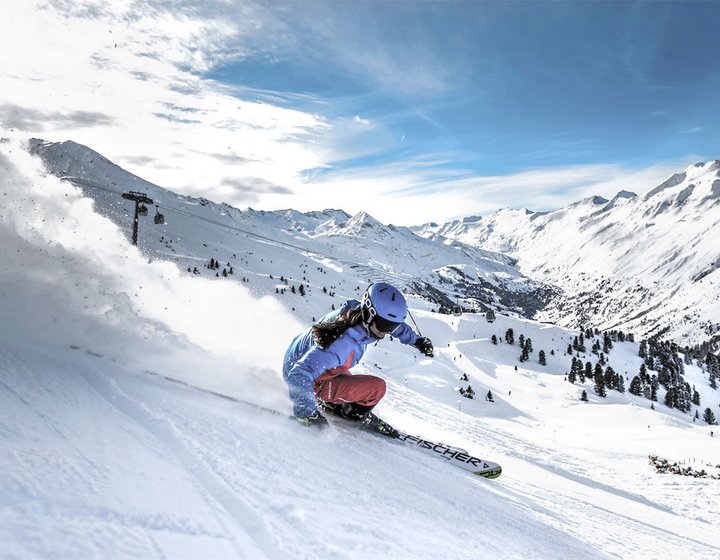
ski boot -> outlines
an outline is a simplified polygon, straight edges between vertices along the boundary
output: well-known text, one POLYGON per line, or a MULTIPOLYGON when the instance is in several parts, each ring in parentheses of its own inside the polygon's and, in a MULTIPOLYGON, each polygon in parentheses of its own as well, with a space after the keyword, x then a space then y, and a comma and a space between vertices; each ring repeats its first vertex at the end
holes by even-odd
POLYGON ((318 405, 322 410, 324 412, 334 415, 338 416, 345 417, 342 411, 343 404, 348 404, 350 403, 332 402, 328 402, 317 400, 318 405))
POLYGON ((349 420, 358 422, 363 428, 392 438, 397 438, 399 434, 392 426, 371 412, 375 405, 371 406, 360 405, 356 403, 348 402, 337 403, 320 401, 320 407, 325 411, 331 414, 336 415, 349 420))
POLYGON ((369 410, 360 421, 363 426, 367 429, 392 438, 399 438, 399 432, 386 422, 371 412, 369 410))
POLYGON ((355 403, 344 403, 342 407, 344 417, 358 422, 366 429, 393 438, 397 438, 399 434, 392 426, 371 412, 374 406, 366 406, 355 403))

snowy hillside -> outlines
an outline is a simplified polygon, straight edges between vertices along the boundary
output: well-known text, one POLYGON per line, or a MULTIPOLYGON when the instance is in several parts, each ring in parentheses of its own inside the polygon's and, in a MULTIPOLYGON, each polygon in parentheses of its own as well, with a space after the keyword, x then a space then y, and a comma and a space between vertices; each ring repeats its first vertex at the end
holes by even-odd
POLYGON ((458 295, 464 306, 482 310, 488 305, 529 315, 544 305, 550 291, 541 283, 530 281, 518 272, 513 260, 504 255, 479 249, 460 243, 445 243, 424 239, 405 228, 382 224, 362 211, 353 217, 340 210, 304 213, 293 210, 266 212, 249 209, 242 211, 226 205, 178 195, 147 182, 127 172, 88 148, 72 142, 54 143, 31 140, 30 149, 42 158, 48 170, 82 188, 84 193, 94 200, 98 211, 129 232, 134 204, 121 198, 122 192, 139 191, 147 194, 158 206, 141 224, 139 246, 145 253, 175 262, 182 268, 205 273, 203 267, 212 259, 218 260, 229 270, 245 275, 256 294, 273 293, 279 276, 288 277, 294 284, 305 283, 310 290, 325 288, 345 297, 355 295, 370 280, 389 280, 433 302, 436 307, 454 305, 458 295), (264 258, 271 245, 281 251, 274 263, 264 258), (156 225, 150 217, 159 212, 166 218, 165 224, 156 225), (322 277, 317 276, 318 264, 323 268, 322 277))
MULTIPOLYGON (((139 182, 137 188, 160 200, 168 221, 153 231, 152 212, 141 225, 141 252, 132 247, 116 220, 127 223, 127 204, 110 187, 89 199, 82 190, 51 175, 15 141, 0 142, 0 237, 0 310, 0 558, 579 558, 718 557, 716 522, 720 513, 720 480, 656 473, 647 460, 652 453, 714 475, 720 472, 720 438, 709 436, 714 427, 692 418, 707 407, 718 412, 719 394, 709 386, 707 373, 695 363, 685 364, 684 379, 697 389, 701 404, 684 413, 665 406, 663 388, 656 402, 611 389, 605 398, 595 395, 592 382, 566 382, 571 359, 565 350, 580 333, 500 313, 492 324, 480 314, 440 315, 416 295, 409 300, 421 333, 432 338, 439 353, 433 361, 389 339, 371 348, 358 372, 379 374, 388 381, 388 394, 376 410, 398 428, 456 446, 503 464, 503 476, 491 482, 452 468, 442 460, 339 424, 317 434, 283 417, 291 408, 278 370, 287 341, 317 315, 347 297, 357 296, 367 273, 409 253, 400 266, 382 272, 392 279, 421 270, 411 233, 400 249, 385 248, 378 263, 365 261, 380 248, 376 235, 346 244, 342 238, 382 227, 366 216, 347 217, 337 210, 315 214, 243 212, 185 198, 139 182), (278 415, 167 380, 164 376, 278 411, 278 415), (520 334, 534 344, 528 361, 518 362, 520 334), (289 289, 302 283, 308 288, 305 297, 289 289), (204 268, 211 257, 221 260, 219 269, 204 268), (462 398, 470 384, 476 398, 462 398), (516 341, 502 342, 511 328, 516 341), (232 259, 234 274, 222 277, 232 259), (287 285, 277 275, 293 275, 287 285), (578 400, 585 389, 590 402, 578 400), (537 362, 542 349, 547 365, 537 362), (267 237, 250 237, 238 229, 267 237)), ((449 245, 450 255, 483 255, 463 262, 495 278, 507 273, 509 284, 525 282, 502 257, 449 245)), ((637 343, 616 341, 605 357, 628 385, 642 364, 637 343)), ((590 337, 577 357, 597 364, 590 337)))
POLYGON ((574 327, 588 322, 603 329, 618 328, 644 335, 663 334, 683 344, 696 344, 720 335, 720 275, 720 255, 717 244, 717 232, 720 225, 720 160, 693 165, 641 196, 622 190, 611 200, 592 197, 553 212, 542 213, 525 210, 500 210, 486 219, 470 218, 441 225, 433 224, 416 229, 419 234, 429 237, 442 236, 489 250, 502 252, 517 258, 519 268, 524 274, 557 287, 562 293, 538 317, 574 327))

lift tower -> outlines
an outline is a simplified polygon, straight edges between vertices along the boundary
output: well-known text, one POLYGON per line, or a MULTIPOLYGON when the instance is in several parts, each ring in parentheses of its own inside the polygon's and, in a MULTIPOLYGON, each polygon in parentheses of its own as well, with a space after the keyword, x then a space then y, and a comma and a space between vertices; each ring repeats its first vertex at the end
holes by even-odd
POLYGON ((153 200, 147 197, 146 193, 130 191, 122 194, 122 197, 135 202, 135 206, 132 241, 133 245, 137 246, 139 219, 139 215, 147 215, 147 204, 151 205, 154 203, 153 200))

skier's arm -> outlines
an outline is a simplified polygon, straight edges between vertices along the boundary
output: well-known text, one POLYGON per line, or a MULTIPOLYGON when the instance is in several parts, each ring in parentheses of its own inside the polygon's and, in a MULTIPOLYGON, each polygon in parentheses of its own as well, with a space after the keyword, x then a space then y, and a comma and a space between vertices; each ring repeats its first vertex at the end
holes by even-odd
POLYGON ((299 418, 308 417, 317 411, 313 386, 313 381, 327 370, 341 365, 339 356, 333 352, 314 347, 295 364, 288 373, 287 380, 289 388, 289 395, 294 405, 294 415, 299 418))
POLYGON ((393 337, 398 338, 403 344, 410 345, 414 345, 419 337, 413 330, 410 326, 403 322, 396 330, 391 333, 393 337))
POLYGON ((432 343, 428 338, 420 336, 411 329, 407 324, 403 323, 391 334, 398 338, 402 343, 416 347, 420 352, 429 357, 434 357, 434 349, 432 343))

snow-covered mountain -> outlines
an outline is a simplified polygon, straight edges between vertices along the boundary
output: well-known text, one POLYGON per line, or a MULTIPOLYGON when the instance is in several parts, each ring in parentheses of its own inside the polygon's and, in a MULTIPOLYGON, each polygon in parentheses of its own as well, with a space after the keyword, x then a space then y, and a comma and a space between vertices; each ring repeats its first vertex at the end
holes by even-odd
POLYGON ((341 210, 301 213, 294 210, 271 211, 239 210, 224 204, 179 195, 143 180, 122 169, 91 149, 73 142, 51 143, 35 139, 30 142, 30 151, 40 156, 51 173, 78 186, 95 201, 97 211, 128 231, 132 222, 133 203, 121 198, 122 192, 135 191, 146 193, 159 207, 140 224, 139 246, 146 253, 158 258, 171 259, 183 268, 199 269, 212 258, 252 276, 257 289, 269 293, 276 287, 270 275, 287 277, 301 282, 310 275, 262 261, 268 243, 285 249, 296 259, 299 250, 305 257, 299 266, 316 268, 320 262, 341 275, 330 285, 344 285, 345 295, 354 293, 369 281, 389 280, 438 306, 449 307, 457 303, 483 311, 488 306, 529 316, 545 305, 551 290, 541 282, 531 281, 518 272, 513 259, 502 254, 447 240, 424 239, 407 228, 382 224, 363 211, 352 217, 341 210), (149 218, 156 213, 162 213, 166 223, 157 225, 149 218), (231 243, 226 242, 228 232, 232 232, 231 243))
POLYGON ((528 276, 557 287, 560 294, 537 316, 542 319, 572 326, 590 324, 604 329, 619 328, 644 336, 662 334, 685 344, 696 344, 720 335, 720 250, 716 241, 720 228, 720 161, 692 165, 641 196, 622 190, 610 200, 594 196, 552 212, 534 212, 524 209, 503 209, 486 218, 469 218, 440 225, 432 224, 414 228, 418 234, 430 238, 445 237, 488 250, 501 252, 517 259, 520 270, 528 276))

